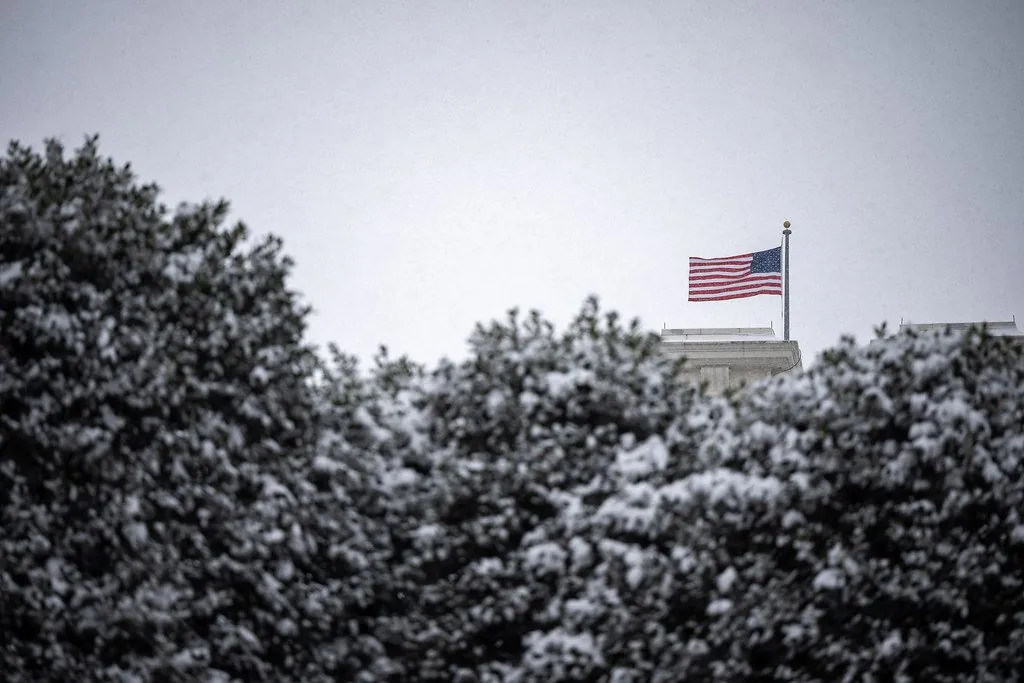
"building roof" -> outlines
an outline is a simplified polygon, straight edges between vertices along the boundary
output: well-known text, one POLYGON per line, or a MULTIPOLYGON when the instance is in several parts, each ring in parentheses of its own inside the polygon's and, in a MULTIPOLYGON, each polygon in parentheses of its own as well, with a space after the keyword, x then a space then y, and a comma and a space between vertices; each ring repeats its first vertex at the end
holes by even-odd
POLYGON ((733 341, 779 341, 771 327, 761 328, 666 328, 661 331, 661 338, 663 342, 686 342, 691 343, 733 341))
POLYGON ((747 328, 666 328, 661 331, 661 351, 669 357, 683 356, 687 359, 686 372, 702 374, 717 368, 726 371, 724 382, 743 381, 802 369, 801 353, 797 342, 779 339, 771 327, 751 327, 747 328))
POLYGON ((928 323, 901 323, 899 327, 900 332, 910 329, 917 330, 929 330, 949 328, 955 330, 963 330, 985 324, 990 334, 996 336, 1022 336, 1022 332, 1017 327, 1015 320, 1009 321, 995 321, 928 323))

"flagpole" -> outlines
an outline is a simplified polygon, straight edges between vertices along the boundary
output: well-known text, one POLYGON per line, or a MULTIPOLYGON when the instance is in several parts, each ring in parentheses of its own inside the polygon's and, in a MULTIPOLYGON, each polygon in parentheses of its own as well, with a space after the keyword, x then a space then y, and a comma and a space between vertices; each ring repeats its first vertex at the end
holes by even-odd
POLYGON ((784 332, 784 341, 790 341, 790 316, 789 303, 790 287, 789 264, 789 237, 791 233, 790 227, 791 223, 787 220, 783 224, 784 247, 783 251, 784 269, 784 300, 783 304, 784 332))

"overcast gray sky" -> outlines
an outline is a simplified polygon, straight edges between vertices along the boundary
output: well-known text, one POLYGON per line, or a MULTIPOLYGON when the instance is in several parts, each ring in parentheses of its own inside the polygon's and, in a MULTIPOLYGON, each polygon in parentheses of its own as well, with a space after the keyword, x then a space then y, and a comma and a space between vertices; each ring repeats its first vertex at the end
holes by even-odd
POLYGON ((781 337, 781 298, 764 296, 723 303, 687 303, 687 257, 728 255, 778 246, 782 220, 792 220, 792 337, 800 342, 806 363, 845 332, 866 341, 877 322, 996 320, 1024 315, 1024 7, 1020 0, 901 0, 890 2, 532 2, 24 1, 0 0, 0 137, 37 146, 53 135, 76 149, 88 133, 101 134, 101 152, 133 165, 144 180, 162 184, 166 205, 224 196, 256 233, 276 232, 297 262, 293 284, 316 309, 309 336, 368 358, 381 342, 422 362, 462 357, 473 323, 503 316, 508 307, 537 308, 561 326, 589 294, 650 328, 774 325, 781 337))

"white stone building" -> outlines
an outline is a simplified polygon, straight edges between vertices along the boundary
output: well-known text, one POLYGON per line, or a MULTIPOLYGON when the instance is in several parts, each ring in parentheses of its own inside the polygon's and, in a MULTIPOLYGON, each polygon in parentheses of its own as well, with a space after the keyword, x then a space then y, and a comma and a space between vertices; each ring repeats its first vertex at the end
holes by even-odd
POLYGON ((661 335, 661 350, 670 357, 685 356, 687 360, 682 373, 684 378, 697 382, 707 382, 709 394, 720 394, 727 388, 735 388, 751 382, 777 375, 800 371, 803 366, 798 342, 779 340, 772 328, 686 328, 682 329, 663 329, 661 335))
POLYGON ((973 326, 986 325, 989 333, 995 336, 1008 336, 1020 338, 1024 338, 1024 334, 1018 328, 1014 319, 1010 321, 943 323, 920 323, 900 322, 899 333, 909 329, 922 330, 943 329, 948 327, 954 330, 964 330, 973 326))
MULTIPOLYGON (((706 382, 710 394, 721 394, 726 388, 735 388, 768 377, 800 371, 803 367, 798 342, 779 340, 772 328, 685 328, 681 329, 663 329, 661 333, 661 351, 670 357, 685 356, 687 360, 681 376, 694 382, 706 382)), ((989 332, 994 335, 1015 337, 1024 340, 1024 333, 1018 328, 1015 320, 986 322, 989 332)), ((899 331, 910 329, 924 330, 945 328, 962 329, 983 324, 979 322, 957 323, 901 323, 899 331)))
MULTIPOLYGON (((1024 333, 1017 327, 1015 319, 1008 321, 951 322, 921 323, 901 322, 898 329, 898 333, 910 330, 924 331, 929 330, 941 330, 948 327, 953 330, 965 330, 971 327, 986 325, 990 334, 997 336, 1007 336, 1016 338, 1024 341, 1024 333)), ((879 343, 880 339, 873 339, 868 343, 875 344, 879 343)))

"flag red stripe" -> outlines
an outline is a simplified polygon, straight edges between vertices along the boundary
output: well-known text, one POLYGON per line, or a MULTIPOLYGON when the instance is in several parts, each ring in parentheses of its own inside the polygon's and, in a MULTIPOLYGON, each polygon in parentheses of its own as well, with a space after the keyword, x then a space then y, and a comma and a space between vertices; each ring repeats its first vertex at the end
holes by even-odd
POLYGON ((778 280, 781 277, 777 274, 767 273, 757 273, 755 274, 745 274, 740 276, 730 275, 716 275, 712 274, 702 275, 691 275, 689 279, 691 283, 712 280, 727 282, 737 282, 754 281, 770 279, 778 280))
POLYGON ((690 295, 688 300, 696 302, 707 301, 721 301, 733 299, 744 298, 765 294, 774 295, 782 295, 781 287, 777 289, 763 289, 721 296, 712 296, 690 295))
POLYGON ((753 258, 753 252, 749 253, 725 257, 703 258, 705 257, 688 257, 691 263, 695 261, 700 262, 714 262, 737 261, 745 260, 748 262, 753 258))
POLYGON ((781 279, 774 281, 769 281, 753 283, 741 284, 726 287, 716 286, 704 286, 697 288, 691 287, 691 293, 700 294, 708 293, 709 294, 714 294, 760 288, 769 287, 781 288, 781 279))
POLYGON ((737 277, 725 276, 700 276, 691 278, 691 286, 696 287, 712 287, 721 285, 742 284, 748 283, 753 284, 768 282, 781 283, 781 275, 770 273, 755 273, 737 277))
POLYGON ((767 281, 756 283, 743 283, 738 285, 734 285, 730 283, 717 283, 713 285, 704 285, 700 287, 690 287, 690 294, 720 294, 723 292, 738 292, 742 290, 755 290, 761 287, 782 287, 782 284, 776 280, 775 282, 767 281))
POLYGON ((732 267, 749 267, 753 260, 749 258, 748 259, 732 260, 692 260, 688 263, 690 268, 732 267))
POLYGON ((769 289, 778 290, 782 289, 781 283, 762 283, 758 285, 741 285, 737 287, 712 287, 696 290, 691 290, 690 294, 697 296, 708 294, 724 294, 728 292, 741 292, 745 290, 758 290, 769 289))
POLYGON ((700 274, 706 274, 721 273, 729 275, 743 274, 750 272, 751 268, 750 263, 742 267, 709 267, 705 268, 697 267, 691 267, 689 271, 691 275, 700 274))

